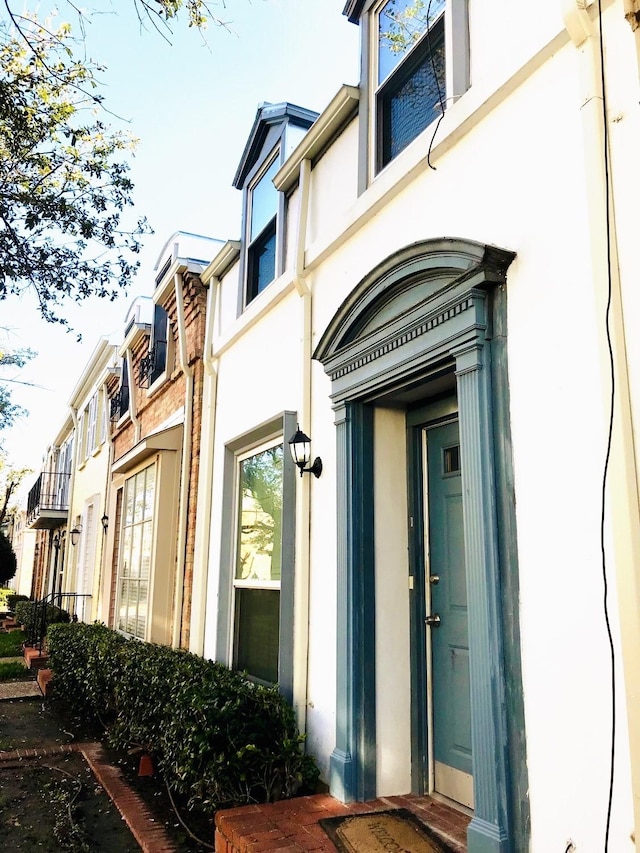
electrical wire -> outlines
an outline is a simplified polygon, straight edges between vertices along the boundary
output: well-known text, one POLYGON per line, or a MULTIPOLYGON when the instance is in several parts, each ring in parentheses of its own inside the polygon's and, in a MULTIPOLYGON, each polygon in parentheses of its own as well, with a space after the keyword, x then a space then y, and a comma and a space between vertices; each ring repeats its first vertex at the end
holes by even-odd
POLYGON ((607 242, 607 299, 605 315, 605 326, 608 351, 611 386, 608 431, 602 481, 601 504, 600 541, 603 585, 603 610, 608 639, 611 667, 611 709, 612 719, 611 726, 610 771, 604 849, 604 853, 608 853, 613 799, 615 762, 616 730, 616 703, 615 650, 609 613, 606 547, 605 543, 606 493, 611 456, 616 388, 615 379, 615 365, 611 331, 612 285, 611 230, 611 202, 610 179, 609 138, 607 119, 607 106, 604 41, 602 18, 602 0, 598 0, 600 79, 602 94, 603 142, 603 153, 605 185, 605 226, 607 242))
POLYGON ((431 26, 430 22, 431 8, 433 0, 429 0, 427 11, 427 31, 426 31, 429 56, 438 93, 438 97, 440 108, 440 115, 435 126, 429 145, 427 155, 427 165, 433 170, 437 169, 431 162, 431 153, 436 135, 445 112, 445 99, 442 92, 436 68, 431 38, 431 26))

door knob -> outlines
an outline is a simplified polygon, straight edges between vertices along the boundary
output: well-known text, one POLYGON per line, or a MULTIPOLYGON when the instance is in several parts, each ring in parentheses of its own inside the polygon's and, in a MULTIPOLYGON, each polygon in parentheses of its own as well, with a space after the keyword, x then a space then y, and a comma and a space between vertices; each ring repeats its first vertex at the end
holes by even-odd
POLYGON ((441 617, 437 614, 427 616, 425 620, 426 624, 432 627, 438 627, 441 622, 441 617))
POLYGON ((429 575, 429 583, 433 585, 437 585, 438 584, 440 580, 440 576, 436 574, 432 575, 429 575))

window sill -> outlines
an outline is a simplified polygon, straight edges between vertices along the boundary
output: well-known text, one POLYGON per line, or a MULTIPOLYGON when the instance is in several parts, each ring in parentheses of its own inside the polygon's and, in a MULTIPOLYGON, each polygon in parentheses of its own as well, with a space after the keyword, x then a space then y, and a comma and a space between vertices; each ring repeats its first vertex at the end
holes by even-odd
POLYGON ((123 415, 120 418, 116 423, 116 429, 120 429, 132 420, 129 411, 123 415))
POLYGON ((169 379, 169 373, 165 370, 150 386, 147 390, 146 395, 147 399, 152 398, 159 390, 169 379))

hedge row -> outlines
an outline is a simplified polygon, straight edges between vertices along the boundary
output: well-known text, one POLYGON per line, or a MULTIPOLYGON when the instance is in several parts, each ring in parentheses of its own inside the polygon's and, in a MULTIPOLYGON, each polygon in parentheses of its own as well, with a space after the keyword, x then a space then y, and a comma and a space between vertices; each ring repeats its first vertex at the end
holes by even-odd
MULTIPOLYGON (((22 624, 27 636, 33 633, 34 627, 41 627, 34 625, 35 621, 42 618, 42 603, 30 600, 19 600, 15 606, 15 618, 22 624)), ((54 623, 64 623, 70 621, 70 614, 65 610, 51 603, 46 603, 45 627, 54 623)))
POLYGON ((211 810, 222 806, 274 801, 314 789, 319 774, 313 758, 301 753, 302 736, 298 733, 293 712, 276 688, 257 685, 222 666, 189 653, 127 639, 101 624, 75 624, 50 626, 47 642, 58 694, 67 697, 78 711, 104 722, 112 745, 117 748, 140 746, 151 754, 171 789, 189 797, 189 805, 211 810))

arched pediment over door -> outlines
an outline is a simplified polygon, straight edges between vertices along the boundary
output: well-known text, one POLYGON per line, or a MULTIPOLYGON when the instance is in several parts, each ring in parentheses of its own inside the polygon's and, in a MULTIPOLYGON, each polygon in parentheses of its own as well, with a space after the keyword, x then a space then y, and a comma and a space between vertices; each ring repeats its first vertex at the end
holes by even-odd
POLYGON ((421 369, 431 370, 441 361, 450 361, 452 341, 458 347, 474 341, 489 323, 485 305, 487 289, 505 283, 507 269, 514 257, 514 253, 484 244, 452 238, 441 238, 411 244, 381 263, 358 284, 337 311, 318 344, 313 357, 321 362, 332 381, 332 400, 338 402, 375 394, 376 390, 387 389, 391 383, 418 379, 421 369))
MULTIPOLYGON (((376 717, 375 617, 374 462, 373 407, 388 401, 412 403, 428 385, 430 394, 456 391, 458 409, 464 502, 464 543, 467 578, 475 813, 468 834, 469 850, 504 852, 527 847, 526 763, 519 650, 517 561, 509 418, 506 336, 506 278, 514 252, 463 239, 443 238, 410 244, 381 263, 360 281, 333 316, 314 353, 331 379, 331 395, 337 431, 337 571, 338 577, 336 746, 331 761, 331 793, 346 801, 376 797, 376 717)), ((419 763, 418 736, 412 733, 412 765, 419 763)), ((413 772, 415 792, 425 793, 424 785, 413 772)))

